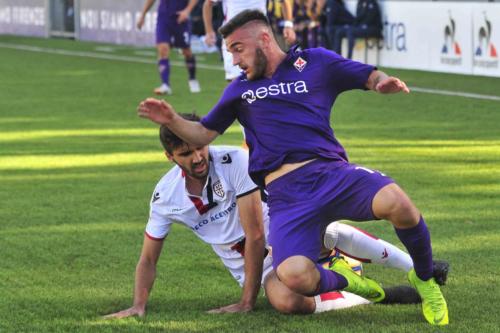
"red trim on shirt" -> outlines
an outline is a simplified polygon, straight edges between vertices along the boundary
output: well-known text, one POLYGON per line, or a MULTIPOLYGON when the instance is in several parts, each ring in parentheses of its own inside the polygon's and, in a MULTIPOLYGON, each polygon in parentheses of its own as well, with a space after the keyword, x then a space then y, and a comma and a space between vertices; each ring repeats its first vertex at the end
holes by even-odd
POLYGON ((166 238, 165 237, 161 238, 157 238, 150 235, 146 232, 144 232, 145 236, 150 239, 156 241, 162 241, 166 238))
POLYGON ((190 200, 192 201, 199 213, 201 215, 205 214, 209 209, 208 210, 208 205, 204 205, 202 200, 200 198, 193 196, 189 196, 190 200))

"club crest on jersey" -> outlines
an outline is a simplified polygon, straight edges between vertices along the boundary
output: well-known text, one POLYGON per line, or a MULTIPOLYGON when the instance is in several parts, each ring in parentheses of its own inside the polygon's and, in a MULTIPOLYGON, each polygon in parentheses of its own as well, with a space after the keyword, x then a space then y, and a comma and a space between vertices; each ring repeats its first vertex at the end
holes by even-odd
POLYGON ((160 194, 159 192, 155 192, 153 196, 152 202, 154 203, 155 202, 160 199, 160 194))
POLYGON ((225 154, 222 158, 222 159, 221 163, 224 164, 228 164, 232 163, 232 160, 230 155, 229 154, 225 154))
POLYGON ((224 197, 225 192, 224 191, 222 184, 219 179, 213 185, 212 187, 215 194, 220 197, 224 197))
POLYGON ((294 63, 294 67, 300 72, 304 71, 303 70, 306 66, 307 65, 307 61, 306 61, 300 57, 298 57, 296 61, 294 63))

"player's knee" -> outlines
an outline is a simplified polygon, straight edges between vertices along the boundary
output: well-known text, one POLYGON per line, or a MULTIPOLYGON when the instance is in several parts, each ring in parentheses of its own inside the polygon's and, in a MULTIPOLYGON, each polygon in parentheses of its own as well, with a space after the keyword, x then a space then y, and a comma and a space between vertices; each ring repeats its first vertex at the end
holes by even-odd
POLYGON ((182 48, 182 53, 185 58, 189 59, 193 57, 193 56, 192 52, 190 48, 184 48, 183 50, 182 48))
POLYGON ((308 313, 314 312, 314 310, 307 301, 306 297, 297 294, 293 292, 282 283, 277 277, 275 272, 271 272, 268 276, 264 284, 266 295, 271 305, 279 312, 285 314, 308 313))
POLYGON ((277 270, 277 274, 280 280, 289 288, 293 291, 304 295, 312 293, 317 285, 317 280, 319 280, 319 276, 315 276, 316 270, 311 260, 302 256, 294 256, 287 259, 278 266, 277 270))
POLYGON ((404 226, 408 226, 413 224, 417 225, 420 215, 420 213, 402 189, 395 184, 392 184, 385 187, 377 193, 373 201, 373 210, 375 215, 379 218, 387 219, 397 226, 401 224, 404 226))
POLYGON ((169 53, 170 49, 168 44, 162 43, 163 44, 158 44, 157 47, 158 58, 161 59, 165 59, 169 57, 169 53))

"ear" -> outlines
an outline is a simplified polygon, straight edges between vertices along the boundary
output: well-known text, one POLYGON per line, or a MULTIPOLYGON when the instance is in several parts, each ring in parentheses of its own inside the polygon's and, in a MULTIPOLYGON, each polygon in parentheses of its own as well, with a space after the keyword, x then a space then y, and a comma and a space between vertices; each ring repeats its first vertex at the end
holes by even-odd
POLYGON ((261 34, 261 38, 262 46, 266 48, 269 47, 270 43, 272 39, 268 31, 267 30, 263 30, 261 34))
POLYGON ((166 150, 164 153, 168 160, 172 162, 173 160, 173 155, 169 154, 166 150))

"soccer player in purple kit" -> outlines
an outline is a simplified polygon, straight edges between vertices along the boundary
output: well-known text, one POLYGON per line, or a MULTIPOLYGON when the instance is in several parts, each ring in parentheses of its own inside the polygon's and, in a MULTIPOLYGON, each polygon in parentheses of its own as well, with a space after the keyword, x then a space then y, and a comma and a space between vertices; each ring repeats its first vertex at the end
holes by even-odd
POLYGON ((386 219, 392 223, 399 238, 410 254, 415 268, 408 273, 408 279, 422 297, 423 313, 427 321, 434 325, 448 325, 448 312, 446 302, 434 278, 430 234, 420 213, 402 189, 390 178, 378 172, 350 163, 344 149, 335 137, 329 121, 332 107, 338 94, 351 89, 366 89, 385 94, 402 92, 409 93, 407 86, 397 78, 388 76, 372 66, 345 59, 333 52, 321 48, 302 50, 292 48, 287 54, 282 51, 274 39, 266 17, 258 11, 244 11, 236 16, 220 29, 236 64, 245 72, 227 87, 218 103, 200 123, 189 122, 177 116, 172 106, 164 101, 148 99, 140 103, 137 111, 140 116, 166 126, 186 141, 196 145, 206 145, 220 135, 237 119, 243 125, 250 152, 249 172, 254 181, 265 186, 269 194, 268 202, 270 219, 269 242, 272 247, 273 265, 278 277, 288 288, 302 295, 317 295, 329 290, 346 290, 376 302, 384 299, 384 292, 377 282, 355 274, 342 259, 334 259, 329 270, 315 264, 320 250, 317 240, 323 227, 330 221, 345 219, 356 221, 386 219))
MULTIPOLYGON (((158 95, 171 94, 172 90, 170 86, 170 66, 169 57, 171 46, 181 48, 185 61, 189 76, 188 84, 191 93, 196 93, 200 92, 200 85, 196 78, 196 61, 190 47, 190 27, 189 16, 192 10, 196 6, 198 0, 160 0, 158 11, 156 29, 156 43, 158 55, 158 69, 162 83, 160 87, 154 89, 154 93, 158 95)), ((137 23, 137 28, 141 29, 144 24, 146 14, 157 0, 147 0, 137 23)))

